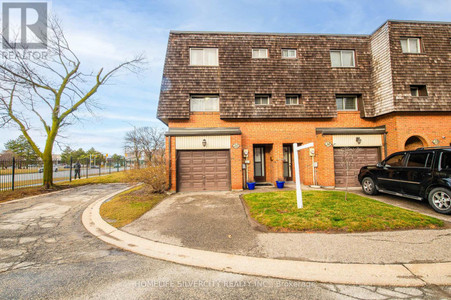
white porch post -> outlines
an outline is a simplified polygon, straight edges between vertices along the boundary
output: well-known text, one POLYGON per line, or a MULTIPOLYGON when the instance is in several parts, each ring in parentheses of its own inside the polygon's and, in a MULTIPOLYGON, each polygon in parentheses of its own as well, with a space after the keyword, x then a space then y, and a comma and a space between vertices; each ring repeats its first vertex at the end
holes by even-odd
POLYGON ((314 146, 314 143, 309 143, 304 145, 298 146, 296 142, 293 145, 294 155, 295 165, 296 185, 296 189, 297 207, 298 209, 303 208, 302 192, 301 188, 300 177, 300 171, 299 162, 298 151, 302 149, 309 148, 314 146))

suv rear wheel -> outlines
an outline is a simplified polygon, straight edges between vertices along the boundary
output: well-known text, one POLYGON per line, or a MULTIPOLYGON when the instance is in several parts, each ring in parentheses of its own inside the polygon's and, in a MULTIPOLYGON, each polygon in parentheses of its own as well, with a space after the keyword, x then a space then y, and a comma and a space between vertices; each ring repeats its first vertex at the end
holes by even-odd
POLYGON ((428 198, 429 203, 434 210, 440 213, 446 214, 450 214, 451 212, 451 191, 445 188, 439 187, 440 188, 435 188, 429 193, 428 198))
POLYGON ((374 182, 372 178, 370 177, 365 177, 362 181, 362 189, 364 193, 370 195, 374 195, 378 193, 374 182))

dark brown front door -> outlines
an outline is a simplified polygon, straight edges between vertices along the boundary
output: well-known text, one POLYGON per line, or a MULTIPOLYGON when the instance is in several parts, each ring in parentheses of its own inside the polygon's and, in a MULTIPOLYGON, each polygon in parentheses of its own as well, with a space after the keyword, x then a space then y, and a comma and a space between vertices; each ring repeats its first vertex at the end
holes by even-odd
POLYGON ((283 146, 283 175, 286 181, 291 181, 293 180, 292 173, 292 146, 290 145, 285 145, 287 146, 283 146))
POLYGON ((179 192, 187 191, 230 190, 230 157, 229 150, 201 150, 185 151, 177 151, 177 188, 179 192))
POLYGON ((368 147, 366 148, 350 148, 354 150, 352 153, 353 158, 347 173, 346 171, 345 152, 347 148, 334 148, 334 156, 335 178, 335 186, 340 187, 346 187, 346 177, 348 177, 348 187, 356 187, 360 185, 358 181, 358 175, 361 167, 368 165, 375 165, 380 159, 380 151, 379 147, 368 147))
POLYGON ((256 182, 264 182, 266 181, 265 170, 265 147, 263 146, 254 146, 254 178, 256 182))

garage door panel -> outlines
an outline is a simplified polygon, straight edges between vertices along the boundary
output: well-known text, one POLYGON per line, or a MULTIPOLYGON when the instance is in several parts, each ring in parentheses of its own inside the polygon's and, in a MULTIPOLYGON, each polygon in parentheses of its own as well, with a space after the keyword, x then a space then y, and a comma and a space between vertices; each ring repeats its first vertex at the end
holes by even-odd
POLYGON ((205 169, 205 173, 215 173, 216 171, 216 167, 214 166, 205 166, 204 171, 205 169))
POLYGON ((352 163, 348 171, 348 175, 346 172, 345 157, 344 153, 343 148, 334 148, 334 158, 335 180, 335 185, 338 187, 342 187, 346 186, 346 175, 348 178, 348 185, 351 187, 355 186, 359 186, 359 183, 357 177, 361 167, 368 165, 373 165, 380 161, 379 147, 369 147, 367 148, 351 148, 355 151, 352 159, 352 163))
POLYGON ((219 158, 215 161, 217 161, 217 164, 224 164, 224 165, 228 163, 228 159, 226 158, 219 158))
POLYGON ((194 150, 192 151, 178 151, 177 156, 177 181, 179 191, 192 191, 215 190, 230 190, 230 157, 229 150, 194 150))
POLYGON ((228 170, 228 166, 226 165, 220 165, 216 166, 217 173, 218 172, 227 172, 228 170))

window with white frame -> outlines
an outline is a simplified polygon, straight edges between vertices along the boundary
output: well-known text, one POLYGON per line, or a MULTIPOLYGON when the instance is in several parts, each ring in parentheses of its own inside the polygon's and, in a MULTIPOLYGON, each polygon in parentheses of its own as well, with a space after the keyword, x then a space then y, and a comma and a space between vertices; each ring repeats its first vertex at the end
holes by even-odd
POLYGON ((420 47, 420 38, 401 38, 400 41, 403 54, 404 53, 419 53, 421 52, 420 47))
POLYGON ((256 96, 255 94, 255 105, 269 105, 270 97, 270 95, 261 95, 257 94, 256 96))
POLYGON ((357 96, 355 95, 337 95, 336 98, 337 111, 356 111, 358 107, 357 104, 357 96))
POLYGON ((282 58, 296 58, 296 49, 282 49, 282 58))
POLYGON ((286 105, 298 105, 299 103, 299 95, 286 95, 286 105))
POLYGON ((192 112, 218 112, 219 110, 219 95, 192 95, 190 98, 190 108, 192 112))
POLYGON ((268 49, 260 48, 256 49, 252 49, 252 58, 260 59, 261 58, 268 58, 268 49))
POLYGON ((422 96, 426 96, 428 95, 426 85, 412 85, 410 86, 411 96, 417 97, 422 96))
POLYGON ((355 54, 354 50, 331 50, 330 52, 331 64, 332 67, 355 67, 355 54))
POLYGON ((218 66, 218 48, 190 48, 190 65, 195 66, 218 66))

